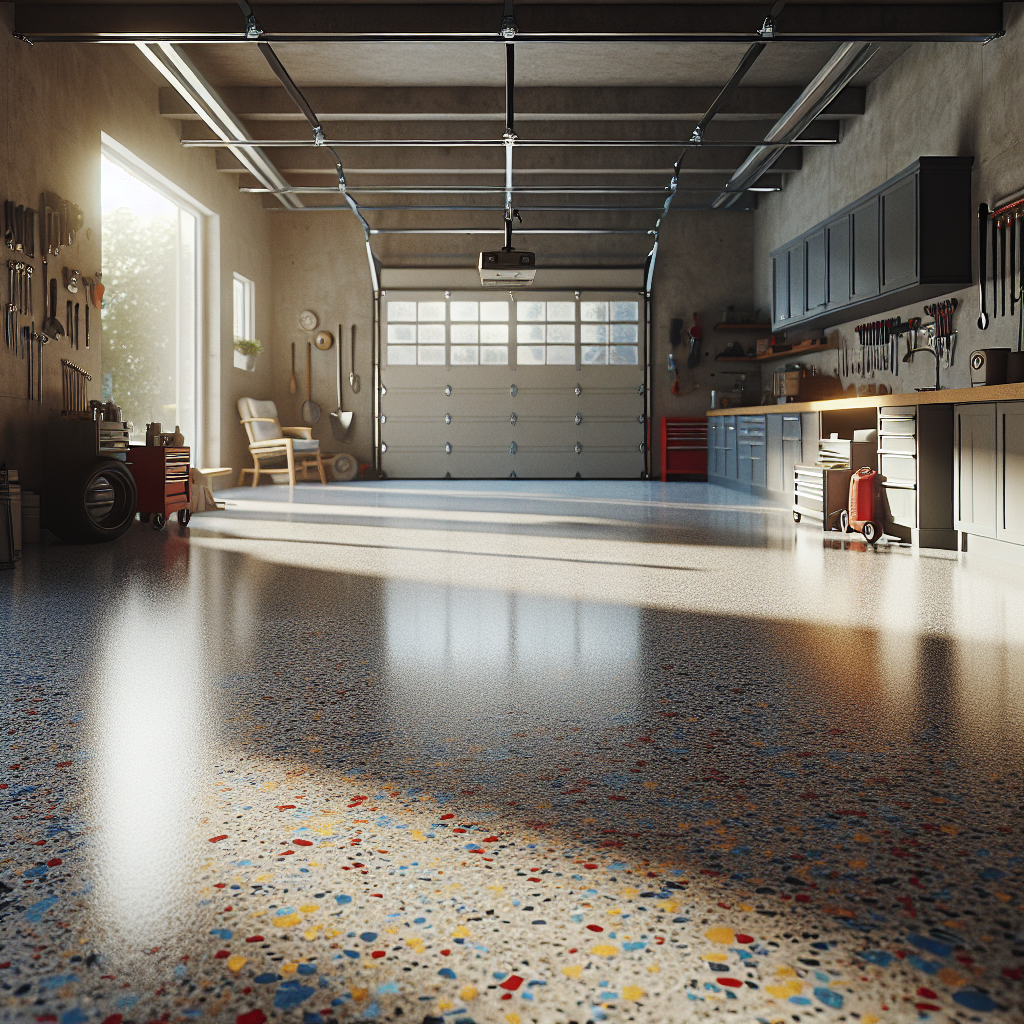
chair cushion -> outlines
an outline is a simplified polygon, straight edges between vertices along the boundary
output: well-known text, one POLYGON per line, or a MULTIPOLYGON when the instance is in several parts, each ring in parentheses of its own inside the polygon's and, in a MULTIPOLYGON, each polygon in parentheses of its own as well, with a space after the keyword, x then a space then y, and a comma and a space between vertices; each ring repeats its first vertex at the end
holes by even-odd
POLYGON ((241 419, 262 418, 274 419, 275 423, 261 422, 246 424, 254 441, 278 439, 283 436, 275 403, 269 400, 258 400, 251 398, 243 397, 238 400, 237 405, 241 419))
POLYGON ((315 439, 305 439, 297 438, 293 440, 293 450, 295 454, 312 454, 317 452, 319 448, 319 441, 315 439))

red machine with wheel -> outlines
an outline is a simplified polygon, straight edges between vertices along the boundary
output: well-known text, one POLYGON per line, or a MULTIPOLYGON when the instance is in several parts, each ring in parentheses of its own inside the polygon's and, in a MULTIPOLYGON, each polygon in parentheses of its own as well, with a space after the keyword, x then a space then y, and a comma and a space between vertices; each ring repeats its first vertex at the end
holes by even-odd
POLYGON ((878 474, 872 469, 865 467, 856 471, 851 478, 850 483, 848 510, 844 510, 840 516, 840 527, 843 532, 860 532, 868 542, 874 544, 882 534, 878 480, 878 474))
POLYGON ((179 524, 186 525, 190 518, 190 488, 189 475, 190 449, 186 447, 132 446, 129 451, 129 466, 138 491, 138 511, 143 522, 151 521, 154 529, 161 530, 171 513, 177 512, 179 524))

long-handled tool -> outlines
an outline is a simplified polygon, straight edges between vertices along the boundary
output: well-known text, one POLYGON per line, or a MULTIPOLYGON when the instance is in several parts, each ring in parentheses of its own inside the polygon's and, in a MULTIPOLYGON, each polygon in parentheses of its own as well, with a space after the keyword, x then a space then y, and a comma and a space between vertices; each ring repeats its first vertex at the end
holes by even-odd
POLYGON ((307 340, 306 381, 307 398, 302 407, 302 415, 304 423, 309 426, 314 426, 319 420, 321 413, 320 406, 311 399, 311 362, 312 342, 307 340))
POLYGON ((993 300, 992 307, 992 315, 993 319, 999 317, 998 270, 998 221, 994 221, 990 231, 991 235, 992 287, 993 300))
POLYGON ((291 375, 289 385, 289 392, 294 395, 297 391, 297 381, 295 373, 295 345, 294 341, 291 345, 291 375))
MULTIPOLYGON (((45 317, 41 328, 42 332, 49 340, 58 340, 66 335, 63 327, 55 315, 56 305, 57 283, 56 278, 49 279, 49 299, 45 313, 45 317)), ((44 287, 44 298, 46 294, 45 283, 47 278, 46 261, 43 259, 44 287)))
POLYGON ((980 203, 978 215, 979 237, 979 273, 980 295, 980 312, 977 323, 979 330, 987 330, 990 321, 986 306, 987 248, 987 232, 989 217, 989 206, 985 203, 980 203))
POLYGON ((351 327, 350 360, 350 375, 349 379, 352 392, 356 394, 359 392, 361 384, 359 376, 355 372, 355 341, 356 327, 353 323, 351 327))
POLYGON ((338 405, 335 411, 331 412, 330 416, 332 431, 335 440, 342 441, 346 438, 353 418, 353 411, 344 412, 342 408, 342 373, 341 350, 342 325, 339 324, 337 351, 337 389, 338 405))

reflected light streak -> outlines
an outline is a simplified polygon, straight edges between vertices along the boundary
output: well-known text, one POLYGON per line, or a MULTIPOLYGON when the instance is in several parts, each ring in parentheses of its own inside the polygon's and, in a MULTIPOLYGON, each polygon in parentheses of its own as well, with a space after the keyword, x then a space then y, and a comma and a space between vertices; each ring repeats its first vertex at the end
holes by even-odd
POLYGON ((166 942, 184 929, 183 908, 196 903, 189 896, 196 865, 201 856, 196 799, 202 762, 208 748, 211 715, 203 685, 201 659, 196 638, 202 627, 195 614, 177 614, 169 602, 155 608, 151 595, 131 594, 108 621, 109 631, 97 666, 92 745, 98 753, 92 767, 92 812, 98 836, 94 854, 95 892, 94 912, 99 926, 115 947, 136 954, 166 942))

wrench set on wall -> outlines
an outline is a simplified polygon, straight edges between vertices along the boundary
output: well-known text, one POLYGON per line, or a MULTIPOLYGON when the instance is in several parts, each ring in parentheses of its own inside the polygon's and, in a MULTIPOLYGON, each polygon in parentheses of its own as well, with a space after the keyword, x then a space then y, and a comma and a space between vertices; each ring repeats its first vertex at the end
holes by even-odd
POLYGON ((857 325, 854 329, 859 339, 856 350, 844 346, 840 358, 840 375, 867 377, 876 371, 889 372, 898 377, 900 362, 912 362, 914 348, 927 347, 932 349, 941 365, 947 368, 952 366, 957 336, 952 321, 959 302, 956 298, 925 306, 923 312, 935 318, 932 323, 924 324, 919 316, 905 322, 900 317, 857 325), (899 338, 907 335, 906 351, 901 360, 899 350, 899 338))
MULTIPOLYGON (((27 362, 27 398, 41 403, 42 377, 42 347, 52 341, 67 337, 70 348, 80 348, 81 303, 67 301, 64 325, 57 316, 57 278, 50 279, 47 270, 47 257, 60 256, 62 249, 75 245, 78 231, 84 227, 84 213, 78 206, 63 199, 54 192, 43 192, 41 198, 41 216, 35 209, 5 201, 5 243, 8 249, 24 256, 8 260, 8 293, 5 305, 4 330, 6 348, 27 362), (33 293, 34 266, 26 261, 36 258, 37 221, 40 248, 43 295, 43 318, 40 330, 36 330, 33 293)), ((84 278, 79 271, 66 267, 62 271, 65 291, 75 296, 82 287, 86 290, 85 347, 90 347, 90 305, 100 308, 103 290, 98 272, 95 278, 84 278)))

